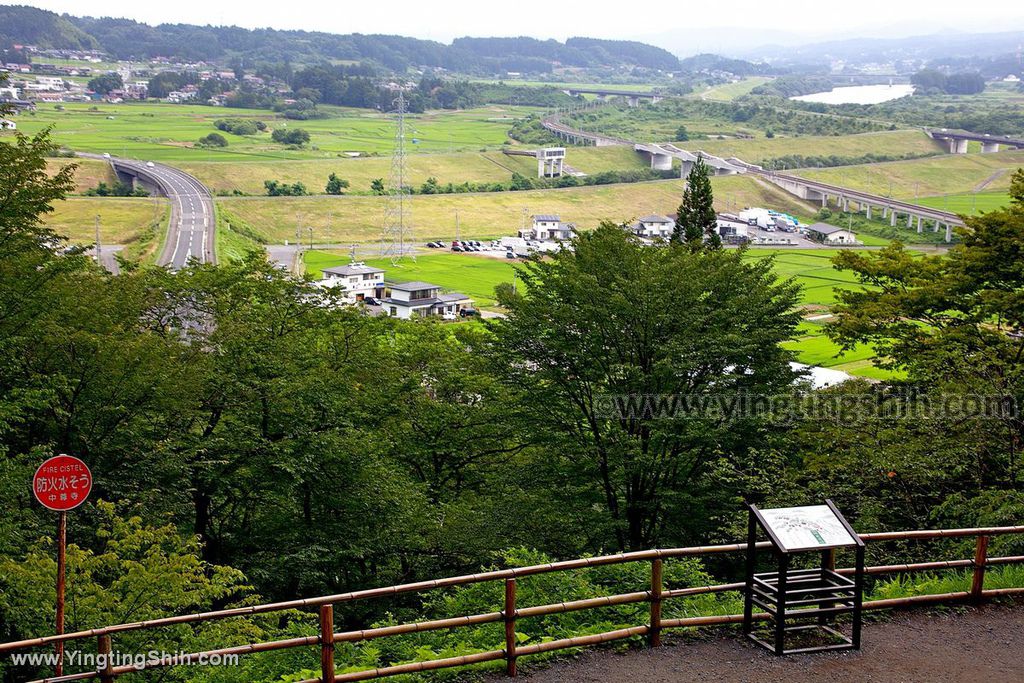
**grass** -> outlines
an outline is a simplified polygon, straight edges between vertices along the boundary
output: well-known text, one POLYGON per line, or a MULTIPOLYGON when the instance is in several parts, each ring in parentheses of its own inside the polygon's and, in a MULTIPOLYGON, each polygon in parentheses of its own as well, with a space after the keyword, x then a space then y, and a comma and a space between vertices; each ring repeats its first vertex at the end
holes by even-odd
POLYGON ((823 169, 805 169, 800 172, 801 176, 876 194, 909 200, 938 195, 968 193, 980 188, 988 192, 1008 190, 1012 172, 1024 165, 1024 150, 986 154, 947 155, 918 160, 870 164, 823 169))
POLYGON ((103 161, 88 159, 57 158, 47 160, 47 169, 50 174, 55 174, 63 167, 73 163, 77 165, 74 177, 75 186, 72 192, 76 194, 81 194, 88 190, 96 187, 102 181, 109 185, 116 181, 117 179, 110 165, 103 161))
MULTIPOLYGON (((415 196, 410 198, 412 224, 417 240, 450 239, 455 235, 456 215, 458 211, 461 236, 467 238, 490 238, 512 234, 521 227, 525 214, 554 213, 584 229, 595 227, 602 220, 622 222, 650 213, 674 213, 682 195, 682 180, 517 192, 415 196)), ((384 197, 356 196, 328 197, 298 198, 221 198, 216 203, 244 221, 269 243, 280 243, 294 238, 296 227, 313 228, 315 241, 344 242, 374 242, 381 234, 385 203, 384 197)), ((719 210, 737 210, 745 206, 772 206, 798 215, 810 215, 814 210, 776 187, 742 176, 727 176, 713 179, 719 210)))
POLYGON ((767 82, 772 79, 765 77, 747 77, 738 81, 710 87, 694 94, 702 99, 721 101, 731 101, 739 97, 749 94, 751 90, 767 82))
POLYGON ((700 149, 719 156, 735 156, 751 163, 760 163, 773 158, 791 155, 814 156, 834 156, 852 158, 870 154, 891 156, 936 154, 945 151, 943 147, 922 132, 914 130, 898 130, 835 136, 777 136, 773 138, 757 137, 750 139, 733 138, 722 140, 693 140, 679 145, 687 148, 700 149))
MULTIPOLYGON (((420 256, 415 261, 407 260, 395 267, 389 259, 367 259, 366 264, 385 269, 388 281, 402 281, 421 280, 438 285, 449 291, 458 291, 472 297, 477 305, 484 307, 494 307, 494 288, 499 284, 513 281, 513 264, 508 260, 490 257, 449 253, 439 253, 420 256)), ((349 263, 348 253, 317 251, 305 252, 306 273, 318 279, 323 268, 349 263)))
POLYGON ((53 213, 46 216, 46 224, 69 239, 73 244, 92 244, 95 240, 95 218, 99 217, 101 242, 105 244, 117 244, 128 245, 154 239, 162 239, 163 226, 169 213, 169 204, 165 199, 151 198, 96 198, 72 197, 55 204, 53 213))
POLYGON ((992 211, 1008 206, 1010 202, 1010 197, 1006 192, 995 192, 953 194, 919 198, 916 203, 926 206, 953 212, 964 215, 969 215, 992 211))
MULTIPOLYGON (((322 107, 332 118, 290 122, 270 111, 159 103, 90 104, 66 103, 62 111, 45 104, 37 111, 18 115, 19 130, 29 135, 53 125, 55 141, 77 150, 172 162, 277 160, 338 158, 348 152, 371 154, 389 154, 394 146, 395 123, 392 117, 368 110, 322 107), (213 121, 227 116, 264 120, 270 129, 285 127, 306 129, 311 135, 311 143, 302 149, 292 150, 270 141, 270 131, 253 136, 240 136, 224 133, 230 144, 226 148, 213 150, 194 147, 197 139, 214 131, 213 121)), ((508 141, 507 132, 514 120, 536 110, 526 107, 489 106, 459 111, 443 111, 409 115, 407 141, 411 152, 477 151, 482 148, 495 148, 508 141)))

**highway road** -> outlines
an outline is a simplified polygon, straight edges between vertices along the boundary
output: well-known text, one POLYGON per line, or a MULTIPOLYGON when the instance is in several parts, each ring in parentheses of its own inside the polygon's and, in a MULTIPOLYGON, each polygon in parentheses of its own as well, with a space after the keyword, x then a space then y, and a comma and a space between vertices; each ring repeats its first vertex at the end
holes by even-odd
POLYGON ((206 187, 192 176, 178 169, 159 163, 80 153, 79 156, 109 161, 116 170, 126 172, 160 188, 162 193, 171 200, 172 212, 168 234, 157 264, 167 266, 174 270, 182 269, 192 258, 204 263, 216 263, 215 244, 215 215, 212 195, 206 187))

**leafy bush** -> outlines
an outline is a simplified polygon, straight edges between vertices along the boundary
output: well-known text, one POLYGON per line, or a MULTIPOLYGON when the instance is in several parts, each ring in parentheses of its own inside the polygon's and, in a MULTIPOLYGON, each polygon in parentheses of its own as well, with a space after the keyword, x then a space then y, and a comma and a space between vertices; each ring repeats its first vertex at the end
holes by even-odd
POLYGON ((228 146, 228 141, 224 136, 218 133, 211 133, 199 139, 198 144, 203 147, 224 147, 228 146))

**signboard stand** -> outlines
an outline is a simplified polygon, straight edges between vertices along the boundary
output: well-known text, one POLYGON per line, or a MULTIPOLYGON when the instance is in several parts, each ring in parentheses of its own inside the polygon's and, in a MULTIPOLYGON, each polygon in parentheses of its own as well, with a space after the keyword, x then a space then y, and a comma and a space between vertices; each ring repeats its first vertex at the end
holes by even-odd
MULTIPOLYGON (((92 484, 92 474, 84 462, 72 456, 62 454, 52 457, 41 464, 34 475, 32 485, 33 493, 39 503, 48 509, 59 512, 57 532, 57 573, 56 586, 55 629, 56 635, 63 635, 65 623, 65 592, 67 521, 67 511, 76 508, 85 502, 91 492, 92 484)), ((55 673, 59 678, 63 673, 64 645, 63 641, 57 641, 55 673)))
POLYGON ((830 499, 823 505, 762 510, 751 504, 749 510, 743 631, 749 639, 777 655, 860 648, 864 565, 864 544, 830 499), (758 526, 768 535, 777 564, 776 572, 756 573, 758 526), (853 579, 836 572, 834 567, 835 549, 852 547, 857 558, 853 579), (755 605, 768 613, 771 624, 772 643, 754 633, 753 610, 755 605), (808 553, 820 554, 820 567, 796 570, 791 567, 794 556, 808 553), (835 617, 844 614, 852 615, 851 635, 847 636, 835 626, 835 617), (801 637, 799 646, 787 646, 787 635, 801 637))

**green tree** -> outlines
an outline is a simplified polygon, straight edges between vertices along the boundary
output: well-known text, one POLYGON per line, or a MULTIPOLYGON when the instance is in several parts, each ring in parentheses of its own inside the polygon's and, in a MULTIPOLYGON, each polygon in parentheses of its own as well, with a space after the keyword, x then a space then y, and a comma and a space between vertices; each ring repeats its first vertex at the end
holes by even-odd
POLYGON ((677 141, 689 141, 690 139, 689 133, 685 125, 680 125, 676 130, 674 139, 677 141))
POLYGON ((344 194, 344 190, 350 187, 349 181, 341 178, 332 172, 329 175, 327 183, 325 187, 325 193, 332 195, 340 195, 344 194))
POLYGON ((372 180, 370 186, 371 192, 375 195, 384 195, 386 191, 384 180, 381 178, 377 178, 372 180))
POLYGON ((741 253, 723 250, 699 251, 646 248, 619 226, 606 223, 548 259, 528 262, 520 271, 522 288, 500 287, 498 297, 509 317, 494 324, 497 345, 510 381, 522 395, 520 404, 537 439, 543 439, 558 462, 561 483, 551 491, 571 491, 575 510, 596 510, 591 533, 624 550, 649 547, 660 542, 683 543, 701 537, 716 516, 737 508, 743 496, 772 480, 755 483, 773 459, 770 433, 757 417, 733 416, 686 408, 709 396, 770 395, 787 388, 793 380, 789 353, 779 343, 792 337, 798 318, 796 285, 778 282, 769 260, 746 260, 741 253))
POLYGON ((676 243, 685 243, 692 252, 702 250, 706 244, 713 248, 721 248, 721 240, 717 230, 717 215, 715 211, 709 168, 699 154, 688 175, 681 205, 678 210, 672 241, 676 243))
POLYGON ((219 133, 214 132, 200 138, 198 142, 199 145, 205 147, 224 147, 228 146, 228 142, 226 138, 219 133))
POLYGON ((420 194, 438 194, 440 191, 440 184, 436 177, 431 176, 422 184, 419 190, 420 194))
POLYGON ((123 88, 124 84, 120 73, 109 73, 93 78, 88 82, 87 87, 98 94, 105 95, 109 94, 111 91, 123 88))

